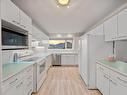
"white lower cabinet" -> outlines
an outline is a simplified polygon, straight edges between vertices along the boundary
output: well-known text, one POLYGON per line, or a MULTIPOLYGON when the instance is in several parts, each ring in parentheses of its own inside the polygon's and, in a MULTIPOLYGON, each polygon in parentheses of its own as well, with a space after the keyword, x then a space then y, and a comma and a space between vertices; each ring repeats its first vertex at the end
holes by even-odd
POLYGON ((100 91, 100 92, 104 94, 102 95, 109 95, 109 70, 107 68, 103 67, 102 66, 97 64, 97 87, 100 91))
POLYGON ((61 64, 64 65, 77 65, 76 61, 77 57, 75 54, 62 54, 61 57, 61 64))
POLYGON ((116 81, 112 80, 110 80, 110 95, 127 95, 127 87, 124 86, 120 84, 116 81))
POLYGON ((31 95, 33 91, 33 66, 31 66, 29 67, 23 71, 22 71, 16 75, 12 77, 7 80, 3 81, 3 87, 2 85, 3 88, 2 95, 31 95))
POLYGON ((103 66, 99 64, 97 64, 97 87, 103 95, 127 95, 127 76, 121 75, 121 74, 114 71, 103 66), (108 73, 109 71, 109 75, 108 73))

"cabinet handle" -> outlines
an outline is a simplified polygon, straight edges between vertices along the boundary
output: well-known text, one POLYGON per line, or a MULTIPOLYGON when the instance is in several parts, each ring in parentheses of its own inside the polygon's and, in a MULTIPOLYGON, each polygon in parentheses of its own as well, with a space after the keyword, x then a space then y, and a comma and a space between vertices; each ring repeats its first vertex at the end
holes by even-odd
POLYGON ((32 78, 32 75, 27 78, 28 80, 32 78))
POLYGON ((108 79, 110 79, 108 77, 104 75, 105 78, 108 79))
POLYGON ((117 38, 123 38, 127 36, 125 36, 120 36, 117 38))
POLYGON ((109 80, 115 85, 117 85, 117 83, 112 80, 109 80))
POLYGON ((104 69, 100 67, 101 70, 105 70, 104 69))
POLYGON ((115 38, 117 37, 113 38, 111 39, 117 39, 115 38))
POLYGON ((119 77, 116 78, 125 83, 127 83, 127 81, 124 80, 119 77))
POLYGON ((19 79, 16 78, 15 80, 9 83, 11 85, 17 81, 19 79))
POLYGON ((15 87, 18 88, 24 83, 22 81, 20 84, 15 87))

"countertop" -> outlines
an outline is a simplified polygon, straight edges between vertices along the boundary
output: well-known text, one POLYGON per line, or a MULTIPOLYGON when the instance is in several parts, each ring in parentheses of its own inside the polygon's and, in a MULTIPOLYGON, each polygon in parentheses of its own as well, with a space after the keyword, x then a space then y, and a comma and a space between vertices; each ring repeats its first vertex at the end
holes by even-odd
POLYGON ((98 60, 97 63, 102 65, 108 68, 120 73, 126 76, 127 76, 127 63, 119 61, 109 62, 111 61, 103 60, 98 60))
POLYGON ((37 54, 31 57, 39 57, 39 59, 35 61, 29 61, 31 62, 25 61, 13 62, 7 63, 9 64, 4 64, 2 67, 2 81, 4 81, 15 75, 23 70, 28 67, 32 65, 37 63, 38 61, 42 60, 48 56, 52 54, 50 53, 46 53, 48 54, 37 54))

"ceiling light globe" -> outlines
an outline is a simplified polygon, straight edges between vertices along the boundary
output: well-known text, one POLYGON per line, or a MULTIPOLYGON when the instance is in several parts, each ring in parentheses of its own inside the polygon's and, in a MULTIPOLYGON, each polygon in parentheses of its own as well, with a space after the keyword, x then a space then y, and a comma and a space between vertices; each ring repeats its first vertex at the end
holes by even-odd
POLYGON ((65 6, 69 4, 70 0, 57 0, 58 4, 63 5, 61 6, 65 6))

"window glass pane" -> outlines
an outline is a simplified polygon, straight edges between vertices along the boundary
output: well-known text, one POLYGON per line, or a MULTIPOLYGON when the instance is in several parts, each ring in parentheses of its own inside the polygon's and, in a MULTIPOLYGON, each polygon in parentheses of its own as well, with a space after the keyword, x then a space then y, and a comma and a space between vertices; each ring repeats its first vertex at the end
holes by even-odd
POLYGON ((68 40, 66 41, 67 47, 67 49, 72 49, 73 40, 72 42, 72 40, 68 40))
POLYGON ((65 40, 49 40, 49 49, 65 49, 65 40))

